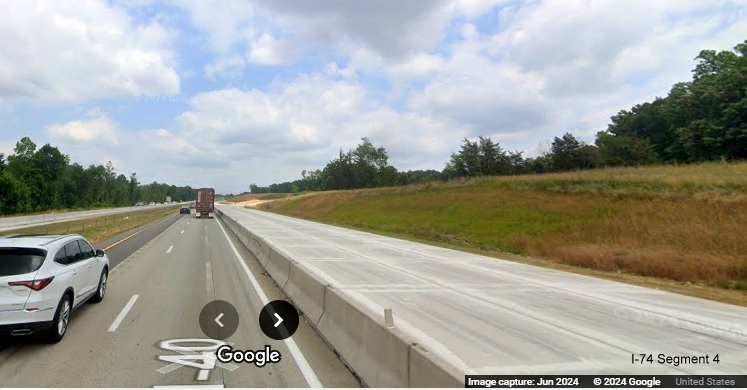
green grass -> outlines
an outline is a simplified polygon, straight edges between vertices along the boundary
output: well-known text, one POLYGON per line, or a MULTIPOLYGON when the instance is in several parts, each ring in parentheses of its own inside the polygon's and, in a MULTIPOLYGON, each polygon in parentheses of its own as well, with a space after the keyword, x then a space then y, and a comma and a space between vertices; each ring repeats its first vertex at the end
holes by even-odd
POLYGON ((646 277, 736 291, 744 295, 747 290, 747 175, 747 163, 711 163, 697 165, 607 169, 553 174, 479 178, 377 189, 312 193, 265 203, 260 208, 279 213, 323 222, 470 250, 492 253, 510 253, 546 260, 554 264, 610 273, 646 277))

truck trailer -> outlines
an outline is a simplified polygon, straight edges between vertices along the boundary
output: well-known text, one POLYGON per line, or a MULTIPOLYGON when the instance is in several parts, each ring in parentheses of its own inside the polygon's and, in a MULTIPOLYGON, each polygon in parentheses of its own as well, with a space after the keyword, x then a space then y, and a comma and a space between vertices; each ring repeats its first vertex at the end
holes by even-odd
POLYGON ((197 190, 197 197, 195 203, 196 214, 196 218, 206 217, 210 218, 214 218, 214 208, 215 192, 213 188, 202 188, 197 190))

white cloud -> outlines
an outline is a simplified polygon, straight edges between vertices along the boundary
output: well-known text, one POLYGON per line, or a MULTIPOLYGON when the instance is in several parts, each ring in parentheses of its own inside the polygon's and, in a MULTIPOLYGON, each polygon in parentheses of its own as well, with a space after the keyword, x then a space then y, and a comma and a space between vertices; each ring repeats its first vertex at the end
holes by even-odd
POLYGON ((254 20, 256 13, 251 2, 244 0, 222 0, 218 3, 200 0, 165 0, 173 5, 188 10, 188 15, 193 25, 205 33, 207 47, 221 55, 227 55, 239 44, 255 36, 256 30, 254 20))
POLYGON ((172 54, 167 46, 172 37, 170 32, 158 23, 135 25, 127 13, 102 1, 46 1, 3 2, 3 11, 0 15, 0 47, 4 48, 0 60, 0 99, 28 98, 42 102, 77 102, 99 97, 147 94, 175 94, 179 92, 179 78, 172 64, 172 54))
POLYGON ((656 2, 634 1, 619 3, 603 1, 544 1, 507 7, 498 12, 499 26, 496 31, 480 33, 470 21, 460 26, 462 40, 449 45, 448 52, 421 89, 409 91, 408 106, 416 112, 454 121, 468 127, 473 135, 481 134, 505 140, 509 147, 531 151, 534 144, 571 130, 592 143, 595 132, 606 128, 610 116, 635 104, 666 94, 673 83, 689 80, 694 58, 702 48, 731 49, 737 42, 734 37, 747 36, 747 20, 708 3, 669 1, 656 2))
MULTIPOLYGON (((288 0, 224 1, 220 7, 199 0, 165 1, 184 10, 195 29, 180 30, 179 38, 188 40, 190 51, 173 55, 169 46, 177 43, 167 27, 176 19, 156 18, 142 26, 118 9, 97 2, 73 3, 69 8, 33 7, 17 12, 21 23, 4 16, 10 27, 0 25, 0 43, 10 42, 8 59, 0 58, 0 97, 27 95, 39 100, 73 101, 126 94, 165 94, 180 91, 172 56, 204 71, 188 81, 192 95, 184 111, 170 110, 138 116, 137 125, 115 124, 102 112, 48 129, 50 136, 69 144, 104 139, 108 127, 119 144, 104 150, 78 150, 87 158, 115 158, 144 179, 212 186, 237 193, 253 182, 264 184, 298 178, 301 169, 319 169, 342 148, 354 147, 364 135, 388 149, 392 163, 400 169, 440 169, 465 136, 488 135, 508 149, 521 149, 532 155, 538 144, 570 130, 590 141, 617 111, 665 94, 674 82, 688 80, 699 49, 730 49, 747 35, 746 2, 690 2, 675 0, 613 2, 597 1, 416 0, 396 3, 370 0, 301 2, 288 0), (37 20, 40 32, 22 27, 37 20), (230 79, 230 84, 216 86, 218 79, 230 79)), ((152 0, 128 0, 131 8, 143 3, 156 8, 162 3, 152 0)))
POLYGON ((250 51, 248 55, 248 59, 253 62, 266 65, 278 65, 290 63, 294 57, 287 41, 283 40, 279 40, 269 34, 263 34, 252 41, 250 45, 250 51))
POLYGON ((302 170, 319 169, 336 156, 340 148, 349 149, 359 143, 361 137, 370 137, 375 144, 385 146, 389 152, 391 162, 401 169, 441 168, 449 152, 467 132, 466 128, 412 112, 400 113, 372 99, 356 78, 340 79, 337 72, 344 71, 329 64, 328 70, 335 69, 332 73, 301 75, 289 82, 276 82, 269 91, 231 88, 198 94, 190 99, 190 109, 177 117, 177 127, 128 132, 121 140, 117 153, 128 152, 119 157, 126 169, 138 172, 143 180, 181 181, 191 185, 212 185, 226 192, 244 192, 252 182, 264 185, 278 181, 298 179, 302 170))
POLYGON ((219 58, 213 63, 206 65, 205 70, 205 75, 211 79, 218 77, 223 78, 236 78, 240 76, 243 69, 247 62, 243 57, 236 55, 219 58))
POLYGON ((116 147, 119 143, 118 136, 117 124, 104 114, 97 113, 95 117, 85 120, 80 120, 72 121, 62 124, 54 124, 47 127, 46 130, 48 135, 52 141, 66 145, 74 145, 85 148, 92 146, 116 147))

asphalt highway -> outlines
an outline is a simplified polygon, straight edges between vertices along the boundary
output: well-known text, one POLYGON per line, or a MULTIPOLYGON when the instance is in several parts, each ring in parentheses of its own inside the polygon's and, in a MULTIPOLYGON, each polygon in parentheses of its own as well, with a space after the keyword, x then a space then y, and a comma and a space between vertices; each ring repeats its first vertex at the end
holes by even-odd
POLYGON ((193 215, 171 217, 95 246, 107 247, 112 268, 106 297, 101 304, 86 304, 73 314, 66 337, 59 344, 44 344, 33 337, 13 338, 0 349, 0 382, 3 387, 141 387, 191 385, 237 387, 360 387, 359 382, 321 338, 302 317, 298 329, 289 340, 273 340, 261 332, 258 321, 260 311, 268 300, 285 299, 284 295, 273 283, 250 253, 215 219, 195 219, 193 215), (262 350, 267 346, 280 353, 280 361, 259 366, 252 363, 229 364, 199 358, 203 352, 220 344, 203 332, 199 318, 203 308, 213 300, 223 300, 233 305, 238 313, 238 329, 224 341, 237 350, 262 350), (116 241, 133 235, 122 243, 116 241))

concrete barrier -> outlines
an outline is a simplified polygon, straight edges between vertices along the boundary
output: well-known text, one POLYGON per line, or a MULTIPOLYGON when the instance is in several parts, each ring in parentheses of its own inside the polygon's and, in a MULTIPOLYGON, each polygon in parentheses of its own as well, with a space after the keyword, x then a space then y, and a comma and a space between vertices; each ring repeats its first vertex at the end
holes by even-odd
POLYGON ((301 263, 290 262, 289 269, 289 277, 287 282, 284 287, 284 291, 289 298, 293 301, 299 310, 305 315, 307 319, 313 326, 317 325, 324 311, 326 283, 322 279, 305 268, 301 263))
POLYGON ((418 345, 415 339, 396 328, 387 328, 384 323, 384 313, 376 313, 344 291, 329 286, 324 278, 301 263, 296 262, 284 251, 268 243, 235 220, 216 209, 216 214, 226 225, 255 256, 288 297, 303 314, 324 340, 337 352, 346 365, 351 368, 366 386, 373 387, 464 387, 464 377, 462 372, 422 346, 418 345))
POLYGON ((270 248, 270 252, 268 258, 269 259, 265 267, 266 271, 270 274, 275 281, 282 289, 288 280, 290 263, 289 257, 279 249, 274 248, 270 248))
POLYGON ((444 361, 439 357, 418 344, 414 344, 410 346, 409 357, 409 387, 425 387, 429 388, 440 387, 448 387, 453 388, 464 387, 464 374, 460 372, 454 367, 444 361))
POLYGON ((369 313, 365 313, 341 291, 328 287, 325 292, 325 300, 324 311, 318 323, 317 328, 319 332, 336 351, 346 364, 350 366, 367 386, 374 387, 407 387, 409 380, 409 361, 408 357, 409 343, 396 329, 387 329, 383 323, 383 312, 379 320, 375 320, 369 313))

